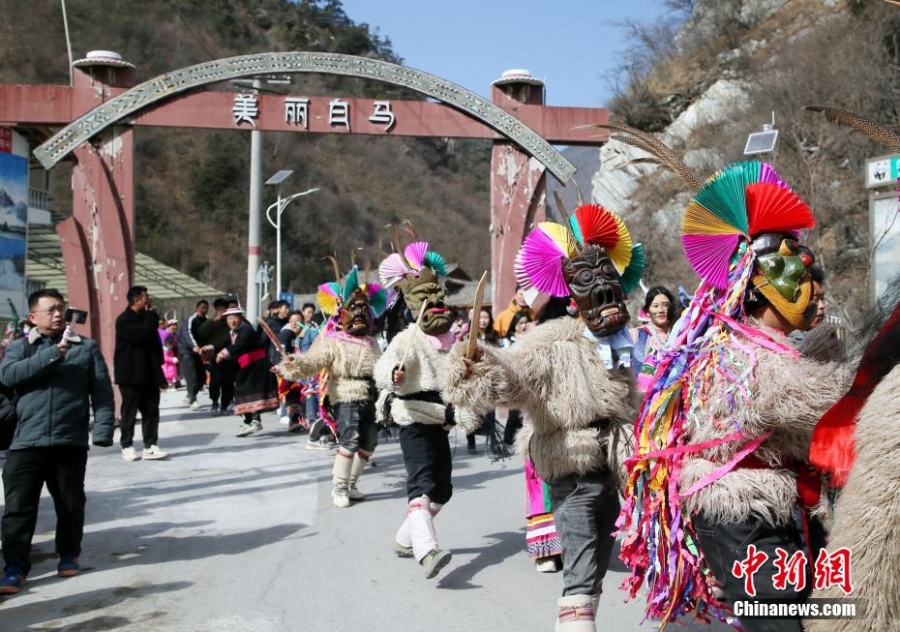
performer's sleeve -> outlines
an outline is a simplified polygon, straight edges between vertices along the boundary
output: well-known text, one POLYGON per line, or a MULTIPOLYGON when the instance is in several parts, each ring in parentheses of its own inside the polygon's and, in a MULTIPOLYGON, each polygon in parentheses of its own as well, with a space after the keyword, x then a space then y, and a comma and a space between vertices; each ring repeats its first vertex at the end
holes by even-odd
POLYGON ((314 376, 319 370, 331 367, 335 360, 333 350, 328 338, 318 336, 307 352, 288 354, 281 363, 281 375, 286 379, 293 381, 314 376))
POLYGON ((455 421, 457 426, 466 434, 470 434, 481 428, 481 421, 480 416, 470 409, 466 408, 456 408, 455 413, 455 421))
POLYGON ((812 431, 821 416, 846 392, 852 380, 851 366, 834 362, 817 362, 804 357, 794 359, 784 354, 760 353, 755 373, 756 387, 752 396, 753 419, 763 428, 792 427, 812 431))
POLYGON ((409 339, 416 334, 411 326, 394 337, 376 363, 374 371, 374 379, 379 390, 405 393, 404 383, 396 386, 393 383, 393 372, 403 361, 404 370, 407 375, 414 374, 420 361, 418 353, 412 348, 408 354, 406 351, 410 344, 417 345, 416 339, 409 339))
POLYGON ((449 353, 448 362, 448 382, 443 394, 445 401, 459 407, 468 408, 477 413, 485 413, 499 405, 518 406, 525 403, 526 390, 516 371, 510 369, 515 363, 515 351, 512 347, 508 350, 498 349, 478 343, 478 347, 481 357, 477 362, 469 363, 465 362, 466 342, 460 342, 455 344, 449 353))
POLYGON ((402 338, 398 335, 391 342, 377 360, 374 369, 373 375, 379 394, 376 404, 376 423, 383 425, 390 421, 387 415, 387 406, 388 398, 392 396, 394 391, 393 378, 394 368, 399 364, 400 358, 402 338))

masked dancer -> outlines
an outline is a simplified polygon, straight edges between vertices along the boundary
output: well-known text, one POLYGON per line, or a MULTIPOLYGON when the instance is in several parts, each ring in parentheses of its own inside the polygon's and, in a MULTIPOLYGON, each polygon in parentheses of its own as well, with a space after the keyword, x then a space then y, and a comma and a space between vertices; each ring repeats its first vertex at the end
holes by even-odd
POLYGON ((458 344, 451 353, 447 401, 481 411, 503 404, 522 410, 530 421, 517 435, 518 450, 533 461, 535 471, 548 484, 556 527, 562 544, 563 590, 557 605, 557 629, 569 632, 594 632, 595 612, 615 540, 613 533, 620 506, 617 452, 623 430, 633 423, 637 405, 634 379, 631 368, 633 346, 626 324, 630 321, 624 296, 637 287, 644 267, 643 248, 633 244, 630 234, 620 217, 601 207, 589 204, 577 207, 567 226, 549 222, 541 223, 527 236, 517 257, 518 282, 555 297, 571 296, 581 317, 555 319, 540 325, 511 347, 499 350, 479 344, 473 358, 467 358, 465 344, 458 344))
POLYGON ((281 375, 290 381, 312 377, 324 369, 328 375, 326 395, 333 409, 340 444, 333 464, 333 505, 342 508, 350 507, 351 502, 366 498, 358 488, 358 482, 377 444, 378 429, 375 422, 375 402, 377 394, 372 374, 381 350, 373 336, 375 319, 383 312, 387 304, 387 293, 379 284, 360 282, 357 267, 353 267, 342 284, 335 262, 337 281, 318 286, 317 301, 322 312, 330 317, 308 352, 291 354, 284 359, 279 368, 281 375))
MULTIPOLYGON (((848 381, 848 369, 828 360, 833 332, 818 327, 797 349, 788 344, 787 333, 805 328, 816 312, 808 268, 815 262, 812 252, 801 243, 801 231, 815 225, 811 210, 766 163, 751 161, 729 165, 701 186, 683 214, 681 230, 685 254, 702 281, 689 307, 669 337, 670 343, 656 370, 634 428, 635 453, 628 461, 628 478, 621 518, 624 535, 621 556, 633 573, 627 583, 633 597, 642 585, 648 588, 647 615, 665 623, 684 614, 707 619, 712 612, 723 618, 736 601, 762 597, 804 602, 813 584, 809 566, 800 567, 796 586, 779 579, 779 565, 814 556, 823 539, 822 526, 814 516, 819 500, 818 477, 810 471, 807 456, 813 428, 820 415, 839 397, 848 381)), ((802 631, 801 619, 764 620, 747 618, 739 620, 745 631, 802 631)))
MULTIPOLYGON (((444 258, 429 249, 426 242, 417 241, 408 245, 402 254, 395 252, 381 263, 379 270, 384 285, 399 288, 400 295, 390 311, 393 320, 406 321, 407 308, 415 321, 393 336, 376 367, 376 382, 381 392, 380 411, 400 427, 400 442, 407 474, 407 516, 396 535, 395 549, 401 557, 414 557, 424 569, 427 578, 434 578, 451 559, 451 552, 439 548, 433 518, 452 497, 451 475, 452 467, 448 430, 457 422, 465 433, 477 429, 477 418, 469 412, 451 408, 445 404, 442 392, 447 380, 447 354, 454 340, 451 330, 452 315, 445 305, 441 277, 447 275, 444 258)), ((386 330, 393 331, 396 327, 387 322, 386 330)))

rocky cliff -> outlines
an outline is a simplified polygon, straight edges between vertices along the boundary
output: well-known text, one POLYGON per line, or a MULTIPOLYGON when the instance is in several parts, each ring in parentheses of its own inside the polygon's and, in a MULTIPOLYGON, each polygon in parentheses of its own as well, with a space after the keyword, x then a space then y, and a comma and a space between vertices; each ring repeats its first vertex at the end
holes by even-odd
MULTIPOLYGON (((866 158, 887 151, 860 135, 838 128, 801 109, 804 104, 826 104, 854 111, 890 127, 897 123, 899 9, 886 3, 851 0, 700 0, 678 3, 692 14, 649 68, 638 75, 610 105, 612 120, 657 133, 701 179, 732 161, 741 160, 746 136, 774 118, 780 136, 774 153, 757 157, 773 164, 786 181, 814 208, 819 224, 807 237, 828 277, 830 312, 851 323, 874 297, 869 271, 871 250, 867 194, 862 176, 866 158)), ((595 201, 623 213, 637 239, 649 245, 647 282, 695 288, 696 280, 685 263, 678 236, 679 217, 691 192, 678 177, 645 163, 633 163, 648 154, 615 140, 600 149, 600 167, 591 181, 595 201)))

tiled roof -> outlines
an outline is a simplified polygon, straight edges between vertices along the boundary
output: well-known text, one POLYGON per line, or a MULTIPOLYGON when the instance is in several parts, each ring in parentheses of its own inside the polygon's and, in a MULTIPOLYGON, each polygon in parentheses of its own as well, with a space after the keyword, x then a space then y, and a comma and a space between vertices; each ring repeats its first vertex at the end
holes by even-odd
MULTIPOLYGON (((135 253, 135 284, 146 286, 154 298, 163 300, 178 299, 195 299, 199 297, 222 296, 222 292, 195 279, 142 253, 135 253)), ((53 228, 33 225, 29 227, 28 242, 28 253, 26 263, 26 279, 45 283, 47 287, 53 287, 68 295, 62 253, 58 236, 53 228)))

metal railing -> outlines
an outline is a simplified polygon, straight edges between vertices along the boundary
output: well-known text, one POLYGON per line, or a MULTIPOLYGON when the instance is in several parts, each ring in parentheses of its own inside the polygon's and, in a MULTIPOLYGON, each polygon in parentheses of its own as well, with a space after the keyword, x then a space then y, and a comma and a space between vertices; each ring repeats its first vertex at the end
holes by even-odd
POLYGON ((28 204, 30 208, 33 208, 48 211, 50 210, 49 201, 50 197, 48 191, 38 190, 40 189, 29 188, 29 200, 28 204))

